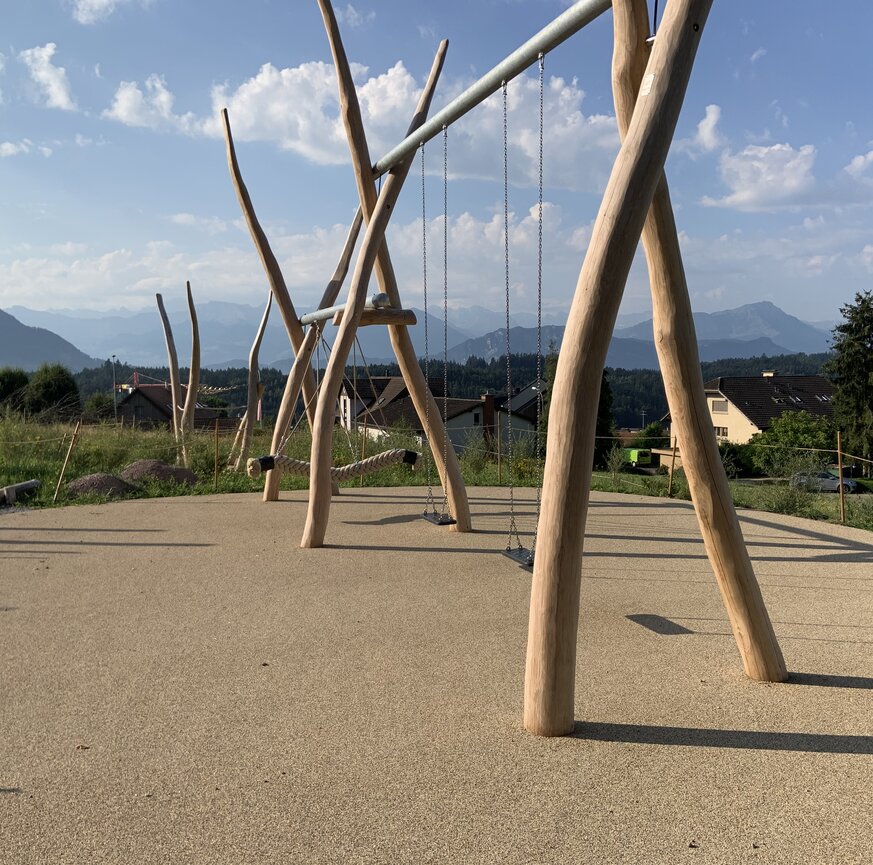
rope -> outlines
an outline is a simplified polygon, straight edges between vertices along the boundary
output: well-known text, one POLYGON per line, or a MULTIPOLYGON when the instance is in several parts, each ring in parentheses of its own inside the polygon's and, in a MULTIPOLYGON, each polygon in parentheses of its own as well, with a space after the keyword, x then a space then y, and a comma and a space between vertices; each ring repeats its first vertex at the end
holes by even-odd
POLYGON ((503 113, 503 128, 504 236, 505 317, 506 331, 505 339, 506 345, 507 417, 507 446, 510 513, 510 519, 508 531, 507 550, 511 549, 513 536, 515 537, 518 547, 522 547, 515 516, 514 495, 514 475, 512 413, 511 403, 512 399, 511 357, 510 336, 510 278, 509 255, 509 202, 508 159, 508 106, 507 83, 504 79, 502 83, 503 113))
MULTIPOLYGON (((392 449, 362 460, 356 461, 344 466, 331 468, 331 479, 338 482, 350 480, 395 464, 406 463, 414 467, 419 456, 418 452, 402 449, 392 449)), ((310 462, 291 458, 281 454, 249 459, 247 463, 247 475, 254 479, 279 464, 286 472, 304 476, 310 476, 310 462)))

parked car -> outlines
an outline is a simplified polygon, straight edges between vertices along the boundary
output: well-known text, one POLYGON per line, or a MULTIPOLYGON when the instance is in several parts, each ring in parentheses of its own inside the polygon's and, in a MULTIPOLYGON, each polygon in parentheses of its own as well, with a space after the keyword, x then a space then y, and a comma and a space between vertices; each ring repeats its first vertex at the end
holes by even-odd
MULTIPOLYGON (((838 492, 840 488, 840 481, 838 477, 826 471, 809 473, 801 473, 794 475, 791 479, 791 485, 795 487, 803 487, 811 490, 827 492, 838 492)), ((843 492, 848 493, 856 492, 857 484, 854 480, 843 477, 843 492)))
POLYGON ((632 467, 643 466, 647 466, 652 464, 652 457, 650 449, 636 448, 624 448, 624 456, 625 462, 630 464, 632 467))

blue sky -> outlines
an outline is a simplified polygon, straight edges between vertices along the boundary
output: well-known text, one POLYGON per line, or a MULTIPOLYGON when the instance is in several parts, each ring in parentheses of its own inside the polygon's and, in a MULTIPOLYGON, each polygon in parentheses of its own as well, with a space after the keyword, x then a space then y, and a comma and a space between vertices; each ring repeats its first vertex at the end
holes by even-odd
MULTIPOLYGON (((228 106, 243 174, 300 311, 313 307, 332 271, 357 203, 336 103, 335 79, 315 0, 212 0, 3 0, 0 49, 0 307, 107 309, 153 307, 155 291, 180 299, 188 278, 198 299, 263 304, 268 290, 229 181, 217 111, 228 106)), ((694 307, 705 312, 767 299, 805 320, 836 320, 840 306, 873 285, 873 118, 871 103, 873 10, 868 2, 848 0, 831 7, 805 0, 716 0, 706 28, 667 168, 694 307)), ((451 40, 435 108, 439 108, 570 4, 556 0, 447 0, 441 3, 361 0, 335 5, 356 77, 374 159, 402 138, 440 37, 451 40)), ((545 311, 559 318, 568 308, 600 197, 618 146, 609 81, 612 19, 609 12, 546 57, 545 311)), ((450 304, 503 309, 501 108, 494 98, 449 130, 450 304)), ((513 310, 535 310, 538 74, 534 68, 510 85, 511 274, 513 310)), ((388 237, 406 304, 421 306, 421 189, 418 162, 405 187, 388 237)), ((429 244, 433 282, 441 287, 441 141, 426 148, 429 244)), ((623 313, 649 309, 647 277, 638 257, 626 290, 623 313)))

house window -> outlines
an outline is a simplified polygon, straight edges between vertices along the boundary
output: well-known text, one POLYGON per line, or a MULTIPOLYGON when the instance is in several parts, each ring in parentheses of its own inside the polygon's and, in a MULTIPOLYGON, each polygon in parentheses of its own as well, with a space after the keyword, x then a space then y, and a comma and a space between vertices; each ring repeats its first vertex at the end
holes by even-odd
POLYGON ((475 426, 479 426, 480 424, 480 413, 478 412, 474 412, 473 415, 473 425, 475 426))
POLYGON ((726 439, 728 436, 728 428, 724 427, 715 426, 714 429, 715 434, 718 439, 726 439))
POLYGON ((712 413, 728 413, 728 400, 712 400, 712 413))

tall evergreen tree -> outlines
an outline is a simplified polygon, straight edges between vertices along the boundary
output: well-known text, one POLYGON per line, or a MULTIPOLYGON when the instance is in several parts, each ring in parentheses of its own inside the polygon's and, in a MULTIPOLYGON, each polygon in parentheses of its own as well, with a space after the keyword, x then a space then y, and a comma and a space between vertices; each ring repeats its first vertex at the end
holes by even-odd
MULTIPOLYGON (((873 459, 873 292, 868 291, 855 294, 855 302, 840 308, 845 320, 833 329, 833 345, 834 357, 825 365, 825 370, 835 385, 834 408, 834 418, 838 428, 845 433, 844 445, 847 450, 867 460, 873 459)), ((871 474, 871 463, 865 463, 865 474, 871 474)))

